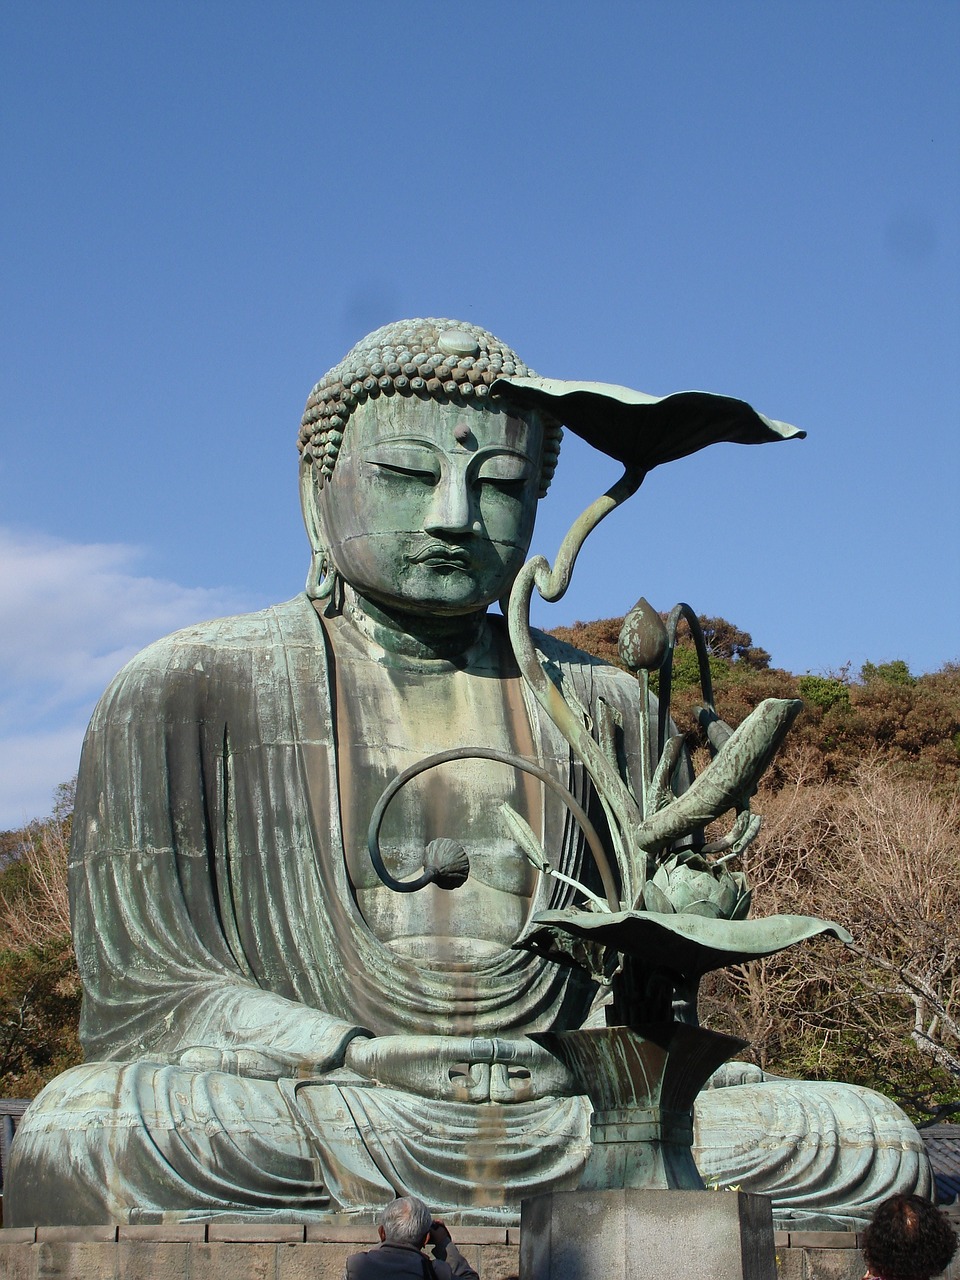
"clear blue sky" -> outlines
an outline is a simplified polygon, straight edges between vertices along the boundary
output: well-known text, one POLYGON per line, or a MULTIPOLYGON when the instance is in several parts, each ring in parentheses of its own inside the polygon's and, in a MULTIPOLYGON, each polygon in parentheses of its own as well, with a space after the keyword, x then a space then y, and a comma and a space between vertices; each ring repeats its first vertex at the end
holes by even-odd
MULTIPOLYGON (((0 400, 0 828, 48 810, 54 785, 74 773, 83 726, 96 697, 125 658, 158 635, 194 620, 287 598, 300 589, 308 562, 296 498, 296 426, 311 384, 369 329, 405 315, 455 316, 490 327, 542 375, 623 383, 656 394, 695 387, 735 395, 810 432, 806 441, 751 448, 721 445, 656 472, 588 546, 568 598, 537 617, 542 626, 623 613, 641 593, 662 610, 681 599, 748 629, 779 665, 802 673, 903 657, 917 673, 960 658, 957 491, 960 480, 960 75, 960 5, 954 0, 761 2, 396 4, 328 1, 8 3, 0 11, 3 371, 0 400)), ((617 471, 568 435, 555 486, 543 507, 536 547, 551 557, 568 523, 617 471)))

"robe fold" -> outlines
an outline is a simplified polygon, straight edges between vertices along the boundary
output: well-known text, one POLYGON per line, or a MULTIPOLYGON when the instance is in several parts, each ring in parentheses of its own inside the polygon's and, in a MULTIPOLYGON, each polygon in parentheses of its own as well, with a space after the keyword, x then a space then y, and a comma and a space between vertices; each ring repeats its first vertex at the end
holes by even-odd
MULTIPOLYGON (((348 875, 343 845, 330 640, 310 600, 304 596, 258 613, 201 624, 151 645, 119 674, 95 711, 81 757, 70 868, 74 933, 84 990, 81 1034, 88 1062, 53 1081, 30 1108, 17 1134, 4 1210, 7 1223, 149 1221, 160 1217, 290 1215, 298 1220, 372 1210, 396 1194, 416 1194, 455 1221, 517 1221, 521 1197, 575 1186, 589 1147, 589 1104, 582 1097, 509 1104, 440 1102, 372 1085, 341 1069, 347 1045, 357 1035, 431 1034, 513 1037, 585 1024, 598 991, 584 973, 508 947, 466 966, 428 967, 394 953, 365 925, 348 875)), ((698 1103, 698 1158, 713 1180, 771 1192, 780 1218, 811 1227, 862 1223, 879 1200, 897 1190, 929 1190, 929 1173, 917 1134, 893 1104, 865 1091, 785 1082, 793 1092, 762 1083, 707 1092, 698 1103), (830 1168, 841 1160, 845 1134, 834 1118, 845 1091, 860 1110, 859 1172, 843 1181, 830 1168), (787 1158, 785 1137, 777 1151, 751 1158, 778 1130, 801 1130, 816 1159, 787 1158)), ((569 701, 598 725, 601 700, 623 728, 623 759, 635 778, 639 773, 639 692, 634 679, 545 636, 538 641, 569 701)), ((603 824, 587 775, 553 724, 527 699, 536 758, 603 824)), ((590 884, 594 873, 580 833, 561 804, 544 802, 542 839, 551 861, 565 874, 590 884)), ((554 878, 540 877, 529 911, 568 906, 574 890, 554 878)))

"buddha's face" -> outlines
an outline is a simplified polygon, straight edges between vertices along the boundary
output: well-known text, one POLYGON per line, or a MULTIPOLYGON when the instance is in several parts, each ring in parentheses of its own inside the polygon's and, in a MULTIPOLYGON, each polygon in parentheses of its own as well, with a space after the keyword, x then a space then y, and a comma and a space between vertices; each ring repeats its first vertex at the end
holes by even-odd
POLYGON ((351 414, 331 481, 314 497, 328 554, 345 581, 366 598, 389 608, 415 614, 459 615, 483 610, 508 588, 525 559, 533 529, 537 502, 543 433, 535 417, 523 420, 495 407, 467 406, 391 396, 363 403, 351 414))

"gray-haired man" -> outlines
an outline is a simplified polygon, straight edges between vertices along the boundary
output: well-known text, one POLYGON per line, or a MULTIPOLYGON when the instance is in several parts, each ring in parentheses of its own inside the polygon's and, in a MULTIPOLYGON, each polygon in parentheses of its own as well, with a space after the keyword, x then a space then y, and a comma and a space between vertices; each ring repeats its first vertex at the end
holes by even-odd
POLYGON ((346 1260, 344 1280, 399 1280, 403 1277, 415 1280, 478 1280, 478 1274, 463 1257, 452 1240, 449 1230, 442 1222, 434 1220, 427 1206, 418 1197, 408 1196, 391 1201, 379 1214, 378 1232, 381 1244, 373 1249, 351 1255, 346 1260), (433 1262, 420 1251, 428 1245, 432 1246, 433 1262))

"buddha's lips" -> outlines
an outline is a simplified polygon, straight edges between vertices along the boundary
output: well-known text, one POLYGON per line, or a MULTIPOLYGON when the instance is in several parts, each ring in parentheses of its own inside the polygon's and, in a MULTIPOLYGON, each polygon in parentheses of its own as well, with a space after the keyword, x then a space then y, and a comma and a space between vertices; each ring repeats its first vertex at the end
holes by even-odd
POLYGON ((465 548, 437 543, 429 545, 408 558, 411 563, 418 563, 448 565, 467 568, 472 566, 473 560, 470 554, 465 548))

